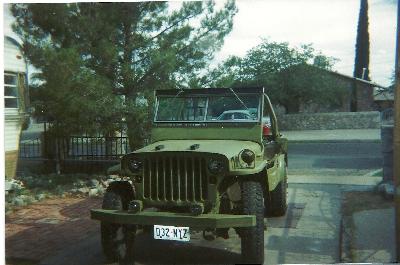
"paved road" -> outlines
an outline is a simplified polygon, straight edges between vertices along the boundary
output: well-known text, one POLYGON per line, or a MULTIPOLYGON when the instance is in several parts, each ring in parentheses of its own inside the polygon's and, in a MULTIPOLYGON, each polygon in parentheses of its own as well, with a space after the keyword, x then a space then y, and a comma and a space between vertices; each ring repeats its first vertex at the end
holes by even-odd
POLYGON ((288 152, 289 154, 289 174, 305 174, 314 175, 318 174, 343 176, 352 175, 364 175, 377 169, 382 168, 382 156, 380 143, 364 142, 348 142, 344 143, 290 143, 288 152))

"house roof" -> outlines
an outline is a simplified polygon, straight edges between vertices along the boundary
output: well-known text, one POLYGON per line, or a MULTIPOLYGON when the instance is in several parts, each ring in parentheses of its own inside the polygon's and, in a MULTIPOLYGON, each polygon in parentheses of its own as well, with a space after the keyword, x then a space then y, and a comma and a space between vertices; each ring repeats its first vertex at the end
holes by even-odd
POLYGON ((377 101, 394 101, 394 91, 392 90, 383 89, 375 88, 374 91, 374 100, 377 101))
POLYGON ((358 78, 334 71, 332 70, 320 68, 316 66, 309 64, 297 64, 290 67, 296 67, 302 65, 306 66, 323 71, 327 72, 329 73, 340 77, 346 79, 353 81, 354 80, 358 82, 366 84, 371 86, 381 88, 386 89, 388 88, 371 81, 358 78))
POLYGON ((321 70, 321 71, 325 71, 333 75, 335 75, 341 78, 346 79, 350 81, 354 81, 362 83, 370 86, 374 88, 373 94, 374 98, 374 102, 375 101, 394 100, 394 93, 389 90, 388 87, 383 86, 368 80, 357 78, 344 74, 331 70, 320 68, 317 67, 309 64, 306 64, 307 66, 315 68, 321 70))
POLYGON ((388 88, 383 86, 368 80, 360 79, 362 78, 357 78, 347 75, 334 71, 330 70, 322 69, 335 75, 337 75, 344 78, 357 81, 358 82, 364 83, 371 86, 387 89, 388 88))
POLYGON ((325 70, 333 74, 347 79, 352 80, 372 86, 374 89, 373 93, 374 101, 394 100, 394 93, 387 88, 389 87, 385 87, 374 82, 350 76, 344 74, 329 70, 325 70))

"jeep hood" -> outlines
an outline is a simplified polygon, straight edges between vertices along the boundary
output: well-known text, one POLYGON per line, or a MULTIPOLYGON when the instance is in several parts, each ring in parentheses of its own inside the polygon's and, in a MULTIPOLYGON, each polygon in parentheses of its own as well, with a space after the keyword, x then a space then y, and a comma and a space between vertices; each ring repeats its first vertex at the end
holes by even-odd
POLYGON ((262 151, 262 147, 258 143, 250 141, 234 140, 166 140, 162 141, 159 141, 151 144, 132 153, 146 153, 169 152, 191 152, 212 153, 224 155, 229 159, 237 155, 244 149, 249 149, 253 151, 256 155, 260 155, 262 151), (190 146, 198 145, 196 149, 192 150, 190 146))

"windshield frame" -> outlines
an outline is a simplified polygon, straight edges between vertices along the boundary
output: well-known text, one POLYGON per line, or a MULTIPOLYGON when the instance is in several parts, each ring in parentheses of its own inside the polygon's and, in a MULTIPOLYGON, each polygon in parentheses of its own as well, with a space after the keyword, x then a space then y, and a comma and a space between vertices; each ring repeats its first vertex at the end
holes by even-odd
POLYGON ((244 124, 256 124, 261 122, 262 113, 263 105, 263 98, 261 93, 250 93, 242 92, 236 93, 239 98, 242 96, 253 96, 258 97, 259 104, 257 110, 257 118, 254 120, 207 120, 207 116, 208 112, 210 98, 219 97, 236 97, 236 95, 228 92, 212 94, 195 93, 185 94, 181 96, 179 91, 176 95, 156 95, 154 116, 153 119, 153 123, 159 124, 160 123, 166 124, 170 123, 177 124, 187 124, 187 123, 191 124, 208 123, 233 124, 237 123, 244 124), (157 117, 159 109, 159 99, 162 98, 192 98, 196 97, 200 98, 204 98, 206 99, 204 120, 195 120, 191 121, 179 120, 163 121, 157 120, 157 117))

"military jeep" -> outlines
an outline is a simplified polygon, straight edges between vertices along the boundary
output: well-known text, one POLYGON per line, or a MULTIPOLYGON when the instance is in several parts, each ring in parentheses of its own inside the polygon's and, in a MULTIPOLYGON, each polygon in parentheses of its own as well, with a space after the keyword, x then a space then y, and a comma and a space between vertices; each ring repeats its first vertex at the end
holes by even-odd
POLYGON ((130 262, 134 254, 133 244, 137 228, 149 233, 154 239, 167 240, 190 241, 190 234, 196 231, 201 231, 206 239, 218 237, 228 238, 228 230, 233 227, 241 239, 242 258, 244 263, 264 263, 264 216, 269 215, 284 215, 287 207, 287 140, 279 134, 276 117, 270 101, 263 88, 218 88, 213 89, 163 90, 156 91, 155 112, 150 144, 122 157, 119 168, 119 174, 131 181, 113 181, 107 189, 103 201, 102 209, 91 210, 91 217, 101 221, 101 239, 104 253, 110 260, 118 260, 121 264, 130 262))

